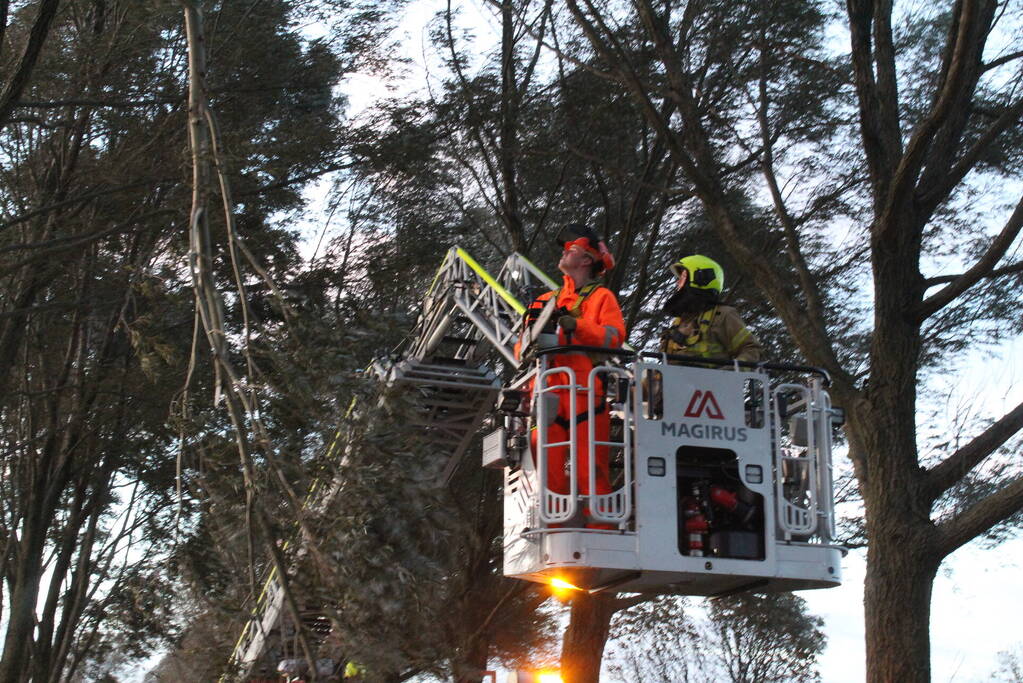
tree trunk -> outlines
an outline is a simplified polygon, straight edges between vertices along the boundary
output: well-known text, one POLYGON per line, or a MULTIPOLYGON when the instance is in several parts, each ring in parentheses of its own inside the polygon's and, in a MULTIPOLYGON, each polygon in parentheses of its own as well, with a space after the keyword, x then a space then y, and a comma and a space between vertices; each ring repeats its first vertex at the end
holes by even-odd
POLYGON ((934 528, 920 468, 916 432, 918 365, 922 345, 920 327, 909 312, 922 299, 923 289, 918 257, 923 224, 909 207, 874 225, 872 238, 875 285, 875 326, 871 347, 871 373, 867 384, 870 409, 854 408, 851 441, 861 448, 867 466, 858 476, 866 510, 868 549, 868 571, 865 584, 865 629, 868 682, 928 682, 930 678, 929 643, 929 615, 932 584, 941 557, 934 547, 934 528))
POLYGON ((916 534, 901 534, 897 536, 872 536, 869 548, 864 598, 867 683, 929 683, 930 677, 929 621, 932 585, 939 562, 922 555, 921 545, 926 545, 925 539, 915 538, 916 534))
POLYGON ((0 666, 0 681, 20 681, 29 669, 31 649, 34 641, 35 616, 40 584, 43 579, 43 561, 45 526, 43 515, 34 513, 25 518, 21 545, 15 552, 21 555, 16 566, 15 580, 10 590, 9 617, 0 666))
POLYGON ((602 594, 592 595, 581 593, 573 598, 569 625, 564 636, 561 657, 561 674, 565 683, 599 683, 603 650, 608 636, 610 620, 616 610, 616 599, 614 594, 602 594))
POLYGON ((455 683, 481 683, 488 658, 488 643, 485 637, 478 637, 472 640, 467 650, 460 659, 460 670, 455 672, 455 683))
MULTIPOLYGON (((859 482, 865 505, 868 552, 864 598, 867 683, 925 683, 930 680, 929 617, 932 583, 941 559, 928 504, 922 502, 922 483, 910 435, 914 430, 913 412, 898 403, 912 403, 912 392, 877 386, 870 408, 861 405, 853 407, 849 433, 852 448, 865 456, 866 466, 859 482)), ((888 366, 892 384, 898 381, 899 369, 888 366)), ((885 361, 875 360, 876 367, 884 368, 885 361)), ((906 357, 893 352, 894 357, 906 357)))

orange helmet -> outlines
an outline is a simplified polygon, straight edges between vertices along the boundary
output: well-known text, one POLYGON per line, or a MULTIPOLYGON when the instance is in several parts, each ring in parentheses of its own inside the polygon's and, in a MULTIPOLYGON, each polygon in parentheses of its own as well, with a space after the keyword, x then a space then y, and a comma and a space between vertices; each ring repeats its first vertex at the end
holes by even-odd
POLYGON ((594 259, 600 273, 614 268, 614 259, 603 240, 601 240, 593 230, 579 223, 572 223, 564 226, 556 239, 556 243, 561 249, 566 250, 573 246, 578 246, 594 259))

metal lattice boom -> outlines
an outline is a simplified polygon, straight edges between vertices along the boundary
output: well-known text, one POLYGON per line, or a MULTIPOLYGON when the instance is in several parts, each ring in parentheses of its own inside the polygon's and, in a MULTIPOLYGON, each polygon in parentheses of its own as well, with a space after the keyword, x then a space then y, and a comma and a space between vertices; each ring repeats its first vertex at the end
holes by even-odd
MULTIPOLYGON (((453 474, 501 389, 500 367, 518 367, 514 351, 525 306, 520 302, 538 288, 554 289, 557 285, 524 257, 516 253, 508 257, 496 277, 484 270, 465 250, 454 246, 448 253, 426 295, 416 327, 394 358, 377 359, 372 367, 383 388, 400 387, 410 393, 416 410, 412 423, 421 428, 423 437, 445 456, 439 475, 445 483, 453 474)), ((220 681, 243 680, 253 675, 271 647, 280 655, 288 655, 287 641, 296 628, 286 616, 283 588, 275 573, 271 572, 232 654, 228 671, 220 681)), ((307 498, 307 504, 326 505, 339 487, 317 483, 307 498)), ((323 618, 313 610, 302 618, 320 623, 323 618)), ((330 449, 343 458, 345 449, 334 442, 330 449)), ((303 624, 312 634, 321 629, 303 624)))

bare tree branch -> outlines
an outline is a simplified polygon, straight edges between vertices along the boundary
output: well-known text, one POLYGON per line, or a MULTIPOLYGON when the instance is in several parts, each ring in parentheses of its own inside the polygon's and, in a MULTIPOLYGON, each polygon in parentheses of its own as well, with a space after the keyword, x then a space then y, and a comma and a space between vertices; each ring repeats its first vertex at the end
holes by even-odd
MULTIPOLYGON (((992 270, 983 276, 984 279, 992 279, 1023 272, 1023 262, 1019 262, 1014 264, 1000 268, 992 270)), ((924 286, 929 287, 949 283, 961 278, 964 274, 955 274, 953 275, 937 276, 924 280, 924 286)))
MULTIPOLYGON (((519 195, 517 179, 518 168, 516 153, 521 95, 520 87, 527 88, 528 79, 522 84, 516 83, 516 68, 514 27, 511 0, 502 0, 501 6, 502 41, 501 46, 501 79, 499 113, 498 161, 501 177, 501 184, 497 189, 501 197, 503 210, 499 216, 511 237, 513 249, 519 251, 523 249, 525 240, 519 206, 519 195)), ((546 12, 540 29, 542 33, 546 24, 546 12)))
POLYGON ((28 84, 48 35, 52 22, 56 15, 60 0, 41 0, 38 13, 32 27, 26 44, 17 68, 0 93, 0 126, 5 125, 17 101, 28 84))
MULTIPOLYGON (((851 56, 855 87, 859 100, 860 127, 875 197, 888 185, 894 160, 901 156, 901 136, 899 130, 897 112, 897 102, 884 100, 874 73, 875 56, 871 36, 875 32, 873 4, 870 0, 848 0, 847 5, 851 43, 851 56)), ((894 72, 894 63, 890 67, 894 72)))
POLYGON ((109 236, 122 233, 133 227, 137 228, 140 223, 158 216, 177 214, 175 209, 159 209, 134 217, 128 221, 121 223, 84 235, 76 235, 48 240, 46 242, 12 246, 0 249, 0 253, 17 250, 36 250, 28 256, 18 261, 0 268, 0 278, 16 271, 26 265, 43 260, 48 260, 59 254, 80 248, 109 236))
POLYGON ((998 235, 994 238, 986 251, 974 265, 956 279, 934 294, 924 300, 913 313, 917 321, 922 322, 958 297, 986 276, 990 276, 994 267, 1001 259, 1013 243, 1023 228, 1023 198, 1021 198, 1012 214, 998 235))
POLYGON ((931 187, 921 187, 920 200, 931 209, 946 198, 949 194, 975 166, 983 154, 998 137, 1008 129, 1018 123, 1023 113, 1023 97, 1003 111, 998 117, 978 138, 974 143, 951 168, 943 178, 931 187))
POLYGON ((10 0, 0 0, 0 58, 3 54, 4 42, 8 25, 10 4, 10 0))
MULTIPOLYGON (((789 328, 793 336, 811 362, 826 367, 836 381, 836 387, 847 396, 857 391, 853 380, 840 365, 822 320, 808 319, 802 306, 795 300, 786 284, 787 278, 752 249, 743 235, 738 222, 731 212, 727 194, 714 170, 721 167, 706 132, 700 125, 701 113, 692 92, 689 75, 684 72, 681 63, 666 34, 667 28, 648 0, 637 3, 637 11, 665 67, 671 87, 671 94, 686 125, 683 135, 676 134, 657 112, 643 90, 643 86, 620 46, 614 53, 600 45, 601 39, 594 26, 576 9, 579 20, 587 22, 585 29, 598 52, 602 50, 608 62, 614 64, 616 55, 619 62, 628 66, 623 72, 633 90, 637 91, 649 120, 666 140, 673 156, 687 175, 723 241, 745 270, 756 275, 758 282, 789 328)), ((613 46, 615 38, 601 22, 602 30, 613 46)), ((590 0, 585 0, 593 13, 590 0)), ((576 2, 570 2, 569 7, 576 7, 576 2)))
POLYGON ((178 104, 184 102, 184 97, 164 97, 133 100, 111 100, 80 98, 76 98, 42 101, 26 101, 22 100, 15 103, 12 107, 20 109, 52 109, 68 107, 124 108, 131 108, 151 106, 161 104, 178 104))
POLYGON ((801 248, 795 219, 791 215, 786 204, 774 170, 774 144, 777 138, 771 134, 768 112, 770 107, 765 61, 767 55, 762 50, 760 62, 760 76, 758 80, 758 95, 759 101, 756 108, 762 143, 761 168, 770 192, 777 217, 782 226, 789 260, 796 272, 807 303, 807 312, 821 330, 825 329, 823 308, 819 288, 811 273, 801 248))
POLYGON ((0 224, 0 230, 2 230, 44 214, 70 206, 87 202, 100 197, 163 182, 167 182, 173 179, 163 178, 161 179, 148 179, 113 187, 106 187, 88 192, 40 207, 16 216, 0 224))
MULTIPOLYGON (((211 165, 216 162, 216 138, 209 128, 208 98, 205 89, 205 42, 200 9, 190 0, 179 0, 183 8, 188 49, 189 105, 188 127, 193 169, 189 259, 197 308, 208 343, 213 363, 217 371, 215 386, 218 393, 222 390, 232 425, 244 479, 246 498, 246 510, 254 521, 270 555, 272 567, 284 595, 284 601, 291 617, 297 625, 303 624, 297 601, 291 588, 283 553, 279 547, 259 496, 251 447, 246 425, 256 414, 243 389, 245 383, 236 375, 230 356, 224 321, 223 301, 215 285, 207 209, 211 165)), ((312 666, 313 657, 304 631, 300 626, 297 638, 306 659, 312 666)), ((221 185, 230 230, 234 226, 227 185, 221 185)), ((227 181, 221 171, 218 176, 223 184, 227 181)), ((231 242, 233 264, 235 243, 231 242)), ((244 307, 244 290, 239 293, 244 307)))
POLYGON ((925 485, 928 497, 932 501, 938 498, 1007 441, 1023 429, 1023 402, 940 463, 931 468, 926 474, 925 485))
MULTIPOLYGON (((984 3, 980 0, 964 0, 958 5, 960 12, 955 18, 958 30, 946 46, 948 67, 930 112, 914 131, 893 173, 890 186, 887 190, 882 211, 874 225, 879 230, 895 230, 900 222, 891 219, 913 195, 921 169, 927 160, 931 144, 948 119, 957 113, 957 106, 970 98, 976 85, 978 66, 985 41, 976 37, 984 34, 993 14, 993 3, 984 3)), ((892 61, 891 74, 894 88, 895 65, 892 61)), ((884 16, 890 20, 890 12, 884 16)))
POLYGON ((1023 51, 1016 51, 992 60, 983 65, 983 70, 986 71, 992 70, 1017 59, 1023 58, 1023 51))
POLYGON ((953 518, 937 526, 937 548, 941 556, 945 556, 1023 509, 1023 477, 1019 477, 998 491, 981 499, 953 518))
MULTIPOLYGON (((471 84, 464 74, 456 48, 453 29, 451 1, 449 0, 445 13, 446 27, 446 34, 453 68, 466 96, 466 105, 469 112, 474 114, 478 120, 482 120, 482 115, 477 112, 477 107, 473 101, 471 84)), ((471 135, 478 145, 493 187, 498 190, 499 197, 500 184, 498 171, 493 164, 488 150, 499 149, 497 142, 482 125, 469 125, 471 135)))

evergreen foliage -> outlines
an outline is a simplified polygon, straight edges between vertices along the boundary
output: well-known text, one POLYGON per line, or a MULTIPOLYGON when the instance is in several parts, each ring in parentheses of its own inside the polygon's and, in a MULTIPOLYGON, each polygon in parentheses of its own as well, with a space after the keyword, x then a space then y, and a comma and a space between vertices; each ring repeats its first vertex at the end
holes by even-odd
MULTIPOLYGON (((2 168, 0 274, 2 371, 0 513, 3 645, 0 670, 2 680, 98 680, 174 638, 183 626, 181 563, 168 564, 176 529, 175 462, 182 437, 186 492, 178 556, 207 540, 223 543, 227 509, 240 498, 224 456, 224 423, 212 402, 208 362, 192 352, 193 295, 185 266, 188 196, 181 13, 173 3, 80 1, 61 2, 31 73, 0 133, 2 168), (184 400, 181 393, 190 372, 192 390, 184 400)), ((303 40, 293 25, 292 3, 275 1, 244 8, 241 3, 210 3, 212 65, 209 78, 226 133, 228 171, 240 202, 239 225, 250 247, 276 280, 284 285, 298 274, 297 236, 281 217, 302 208, 301 185, 339 164, 341 102, 332 95, 340 63, 329 48, 303 40)), ((17 50, 33 27, 38 3, 3 4, 2 71, 6 80, 16 67, 17 50)), ((300 375, 293 356, 271 346, 281 327, 280 313, 265 309, 259 334, 266 357, 300 375)), ((220 593, 245 586, 245 567, 232 577, 204 576, 220 593)), ((295 393, 286 372, 277 371, 279 406, 291 406, 282 395, 295 393)), ((320 427, 311 413, 302 421, 306 438, 320 427)), ((252 278, 248 295, 266 298, 252 278)))
MULTIPOLYGON (((619 263, 606 282, 620 296, 634 347, 651 347, 666 320, 660 310, 672 260, 700 252, 724 264, 730 297, 778 360, 806 361, 831 372, 866 513, 857 540, 868 542, 867 617, 870 680, 927 680, 930 583, 944 557, 975 538, 994 543, 1015 531, 1023 510, 1023 481, 1016 461, 1023 406, 996 418, 921 432, 918 417, 937 377, 1021 330, 1019 241, 1023 212, 1011 182, 1021 170, 1019 8, 996 0, 912 5, 850 0, 843 11, 823 0, 636 2, 509 0, 486 3, 501 37, 482 48, 451 3, 430 24, 431 87, 379 101, 357 119, 346 120, 340 80, 357 68, 383 77, 403 67, 389 42, 404 2, 41 0, 0 4, 0 624, 4 629, 0 680, 114 680, 120 667, 172 642, 191 654, 190 676, 212 676, 226 657, 270 566, 283 558, 297 567, 289 594, 295 606, 326 611, 339 639, 328 646, 390 680, 420 673, 473 682, 494 658, 510 665, 550 649, 555 621, 541 590, 500 577, 500 481, 465 467, 447 491, 432 483, 439 458, 418 442, 400 398, 378 412, 379 395, 359 370, 400 343, 447 248, 457 243, 488 264, 517 249, 554 273, 549 237, 563 222, 584 221, 605 236, 619 263), (222 215, 209 216, 213 291, 195 292, 189 268, 188 77, 181 8, 205 12, 206 93, 220 131, 218 164, 233 191, 234 234, 222 215), (342 225, 306 259, 299 229, 307 188, 322 177, 332 182, 331 209, 342 225), (211 358, 197 329, 196 301, 203 293, 223 300, 225 357, 211 358), (224 412, 220 363, 246 369, 238 388, 255 402, 241 433, 224 412), (339 492, 324 509, 306 509, 301 496, 316 481, 335 481, 339 492), (235 273, 234 238, 251 253, 251 268, 235 273), (336 440, 337 424, 353 397, 357 415, 336 440)), ((699 680, 705 665, 735 680, 810 680, 824 637, 797 597, 743 597, 711 603, 708 623, 692 620, 683 601, 636 606, 617 621, 622 633, 652 632, 693 656, 671 663, 637 640, 627 655, 673 680, 699 680)), ((599 615, 598 635, 629 598, 596 597, 573 613, 599 615)))
POLYGON ((641 604, 618 613, 612 624, 608 667, 617 680, 672 683, 709 683, 713 681, 728 681, 732 683, 820 681, 815 662, 826 644, 822 620, 806 612, 805 601, 791 593, 762 595, 748 594, 710 600, 699 606, 692 598, 666 597, 641 604))

